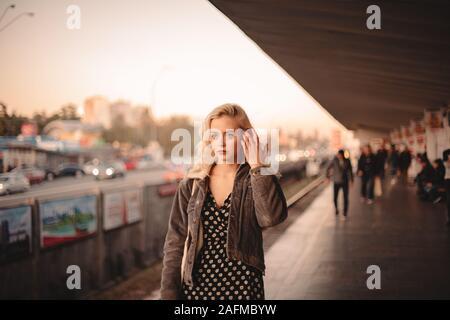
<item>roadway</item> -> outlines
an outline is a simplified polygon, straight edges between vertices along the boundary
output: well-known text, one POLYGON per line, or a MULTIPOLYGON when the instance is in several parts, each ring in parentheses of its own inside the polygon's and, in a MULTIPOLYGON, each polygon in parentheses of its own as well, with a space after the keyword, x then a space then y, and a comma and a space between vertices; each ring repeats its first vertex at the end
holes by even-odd
POLYGON ((97 193, 102 190, 113 188, 121 188, 137 186, 160 184, 166 182, 164 175, 168 170, 137 170, 127 172, 125 177, 98 181, 92 176, 84 176, 80 178, 70 177, 64 177, 58 178, 52 181, 45 181, 40 184, 32 185, 30 190, 26 192, 0 196, 0 208, 2 208, 19 203, 29 203, 37 198, 44 198, 51 197, 56 195, 60 196, 84 193, 97 193))

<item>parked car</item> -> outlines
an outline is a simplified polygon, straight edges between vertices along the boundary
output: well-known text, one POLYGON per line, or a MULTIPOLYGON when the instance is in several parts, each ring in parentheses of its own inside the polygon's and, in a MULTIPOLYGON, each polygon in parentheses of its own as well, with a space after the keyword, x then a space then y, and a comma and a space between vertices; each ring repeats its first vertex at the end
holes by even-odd
POLYGON ((72 176, 79 178, 86 174, 85 173, 83 169, 77 164, 71 163, 67 164, 63 164, 59 166, 57 171, 56 174, 57 177, 72 176))
POLYGON ((11 171, 11 173, 19 173, 25 176, 29 181, 31 185, 40 183, 44 181, 46 176, 45 171, 41 169, 34 166, 28 165, 23 165, 21 166, 16 168, 11 171))
POLYGON ((22 174, 17 172, 15 173, 9 172, 11 173, 1 174, 0 177, 0 195, 6 195, 11 193, 20 192, 24 192, 30 189, 30 184, 28 179, 22 174))
POLYGON ((93 169, 92 172, 96 179, 100 180, 103 179, 110 179, 118 177, 125 177, 126 167, 124 163, 120 161, 114 161, 112 162, 106 163, 102 163, 93 169))

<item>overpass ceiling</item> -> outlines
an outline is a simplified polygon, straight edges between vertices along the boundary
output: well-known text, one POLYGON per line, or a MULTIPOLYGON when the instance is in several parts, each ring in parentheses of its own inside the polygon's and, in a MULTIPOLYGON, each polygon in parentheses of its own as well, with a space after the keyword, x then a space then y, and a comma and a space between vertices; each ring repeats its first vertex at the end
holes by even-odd
POLYGON ((424 108, 441 107, 450 101, 450 0, 415 0, 377 1, 337 0, 212 0, 211 2, 287 72, 331 114, 346 127, 353 130, 360 128, 385 132, 423 116, 424 108), (377 4, 381 10, 381 30, 370 30, 366 27, 367 7, 371 4, 377 4))

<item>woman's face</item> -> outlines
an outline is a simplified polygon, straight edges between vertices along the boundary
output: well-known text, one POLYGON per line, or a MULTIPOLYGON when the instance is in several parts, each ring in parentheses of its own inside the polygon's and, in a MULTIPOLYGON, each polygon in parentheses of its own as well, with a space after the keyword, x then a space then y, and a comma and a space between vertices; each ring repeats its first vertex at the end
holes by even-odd
POLYGON ((240 128, 238 123, 235 118, 228 116, 223 116, 216 119, 211 120, 211 128, 209 138, 210 143, 216 157, 217 163, 225 163, 229 164, 233 163, 237 163, 238 155, 240 142, 239 142, 242 131, 243 132, 240 128))

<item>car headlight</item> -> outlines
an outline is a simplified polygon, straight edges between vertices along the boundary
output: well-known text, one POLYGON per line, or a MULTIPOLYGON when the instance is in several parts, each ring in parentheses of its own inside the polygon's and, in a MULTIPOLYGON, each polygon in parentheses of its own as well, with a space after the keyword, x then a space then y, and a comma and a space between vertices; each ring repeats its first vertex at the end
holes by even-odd
POLYGON ((113 169, 111 168, 107 168, 106 170, 106 174, 109 176, 113 174, 113 169))
POLYGON ((97 168, 92 170, 93 175, 98 175, 99 174, 99 170, 97 168))

